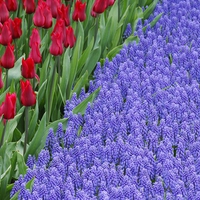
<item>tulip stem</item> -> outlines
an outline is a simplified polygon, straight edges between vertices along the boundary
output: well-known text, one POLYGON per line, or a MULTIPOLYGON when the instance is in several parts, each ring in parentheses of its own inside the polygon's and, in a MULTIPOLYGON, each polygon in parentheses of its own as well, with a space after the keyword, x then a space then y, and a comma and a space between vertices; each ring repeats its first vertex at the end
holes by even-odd
POLYGON ((8 69, 6 69, 6 85, 5 89, 9 88, 8 87, 8 69))
POLYGON ((118 23, 120 20, 120 0, 118 0, 118 23))
POLYGON ((59 61, 58 62, 59 56, 56 56, 55 61, 55 65, 52 67, 54 67, 53 70, 52 79, 49 80, 51 80, 50 85, 49 99, 48 103, 48 107, 47 114, 48 112, 47 119, 48 120, 47 123, 50 121, 51 111, 53 98, 54 94, 52 94, 53 92, 53 88, 56 77, 56 68, 59 61))
POLYGON ((29 116, 28 117, 29 112, 29 108, 27 105, 25 108, 25 135, 24 146, 24 150, 23 154, 25 155, 26 151, 26 148, 28 140, 28 130, 29 116))
POLYGON ((58 77, 58 85, 60 83, 61 73, 60 60, 60 56, 57 56, 57 63, 58 77))
POLYGON ((6 130, 7 120, 6 120, 3 131, 0 143, 0 149, 3 144, 3 142, 6 130))
POLYGON ((98 30, 99 24, 99 16, 97 14, 97 17, 95 19, 96 23, 95 24, 95 30, 94 41, 94 45, 95 45, 97 37, 98 30))

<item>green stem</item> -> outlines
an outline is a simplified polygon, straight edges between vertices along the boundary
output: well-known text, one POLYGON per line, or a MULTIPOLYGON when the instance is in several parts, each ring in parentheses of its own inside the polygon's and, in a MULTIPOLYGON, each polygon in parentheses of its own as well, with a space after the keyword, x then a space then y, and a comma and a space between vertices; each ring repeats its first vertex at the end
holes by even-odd
POLYGON ((17 43, 16 39, 14 39, 15 51, 15 60, 19 59, 18 58, 18 54, 17 51, 18 53, 17 48, 17 43))
POLYGON ((28 140, 28 130, 29 118, 28 113, 29 115, 29 108, 27 105, 25 108, 25 135, 24 146, 24 150, 23 154, 25 155, 26 151, 26 148, 28 140))
POLYGON ((118 0, 118 23, 120 20, 120 0, 118 0))
POLYGON ((96 21, 95 26, 95 30, 94 41, 94 45, 96 42, 97 36, 99 25, 99 17, 98 14, 96 18, 95 19, 95 23, 96 21))
POLYGON ((5 123, 2 135, 0 143, 0 149, 3 144, 3 142, 6 130, 7 121, 6 119, 6 123, 5 123))
POLYGON ((6 69, 6 82, 5 91, 8 87, 8 69, 6 69))
POLYGON ((60 56, 56 56, 56 59, 55 64, 53 70, 52 78, 49 80, 51 80, 50 85, 50 89, 49 96, 48 100, 49 99, 48 103, 48 107, 47 114, 48 112, 47 118, 48 122, 47 120, 47 124, 50 120, 51 112, 53 97, 54 96, 53 91, 53 86, 55 82, 56 73, 56 69, 59 58, 58 57, 60 56))
POLYGON ((60 83, 61 73, 60 60, 60 56, 57 56, 57 62, 58 76, 58 85, 60 83))

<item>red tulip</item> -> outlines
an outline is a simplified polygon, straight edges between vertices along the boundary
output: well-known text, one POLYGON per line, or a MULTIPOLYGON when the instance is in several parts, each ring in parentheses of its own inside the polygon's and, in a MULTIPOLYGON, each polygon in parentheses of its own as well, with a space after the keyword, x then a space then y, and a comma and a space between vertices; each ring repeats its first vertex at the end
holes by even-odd
POLYGON ((100 13, 99 14, 104 12, 107 7, 107 0, 95 0, 95 2, 94 2, 92 10, 96 13, 100 13))
POLYGON ((38 27, 43 27, 43 26, 45 22, 45 18, 43 14, 43 7, 39 5, 38 5, 34 14, 33 19, 34 25, 38 27))
POLYGON ((62 19, 64 20, 65 24, 65 26, 69 26, 70 24, 69 8, 69 6, 64 6, 66 5, 62 4, 61 8, 58 8, 57 19, 63 18, 62 19))
POLYGON ((79 21, 77 20, 82 21, 84 21, 86 19, 86 15, 85 11, 86 7, 86 3, 82 3, 80 0, 76 0, 75 7, 72 17, 72 19, 75 21, 79 21))
POLYGON ((32 88, 30 81, 28 80, 24 81, 22 80, 20 81, 21 91, 21 96, 20 98, 22 105, 27 106, 32 106, 36 104, 36 95, 32 88))
POLYGON ((74 45, 76 41, 76 38, 74 34, 73 28, 70 26, 66 28, 66 38, 64 42, 64 46, 66 49, 69 45, 71 49, 74 45))
POLYGON ((31 58, 27 58, 26 61, 23 57, 22 59, 22 63, 21 72, 23 77, 27 79, 31 79, 35 77, 36 75, 35 68, 35 64, 32 58, 30 57, 31 58))
POLYGON ((43 5, 43 13, 45 20, 43 27, 44 28, 50 28, 52 25, 52 15, 50 7, 48 6, 46 2, 43 2, 42 7, 43 5))
POLYGON ((3 23, 7 20, 8 20, 9 16, 9 12, 5 3, 4 0, 0 0, 0 22, 3 23))
POLYGON ((39 44, 40 47, 41 41, 39 32, 37 28, 33 28, 31 36, 30 35, 29 47, 32 47, 35 42, 39 44))
POLYGON ((63 42, 65 39, 65 25, 64 20, 60 18, 61 19, 57 19, 56 22, 56 23, 53 30, 51 34, 56 33, 62 34, 61 35, 62 39, 63 42))
POLYGON ((16 93, 11 93, 13 94, 7 93, 5 99, 5 101, 1 104, 0 109, 0 116, 2 116, 3 114, 4 119, 10 120, 8 119, 13 119, 16 114, 16 93))
POLYGON ((14 45, 11 45, 9 42, 8 46, 7 46, 5 51, 2 57, 1 58, 1 66, 7 69, 13 68, 14 66, 15 61, 14 50, 14 45))
POLYGON ((92 7, 90 14, 92 17, 96 18, 98 14, 92 10, 94 9, 92 7))
POLYGON ((2 89, 4 85, 2 78, 2 68, 0 68, 0 89, 2 89))
POLYGON ((34 42, 31 47, 31 50, 29 56, 30 57, 34 60, 34 63, 41 63, 42 61, 42 57, 40 51, 38 42, 34 42))
POLYGON ((16 0, 5 0, 6 5, 8 10, 11 11, 16 11, 17 9, 17 7, 18 5, 16 0))
POLYGON ((53 33, 51 34, 51 38, 52 42, 49 50, 51 54, 55 56, 60 55, 62 55, 63 51, 63 47, 62 40, 63 42, 62 38, 62 34, 58 32, 53 33))
POLYGON ((34 0, 23 0, 23 6, 26 11, 27 14, 31 14, 35 12, 35 8, 36 6, 34 0))
POLYGON ((15 39, 20 38, 22 34, 21 24, 22 20, 21 18, 15 18, 13 21, 10 17, 8 20, 10 30, 12 34, 12 38, 15 39))
POLYGON ((57 18, 57 12, 58 8, 62 7, 61 6, 61 1, 59 0, 51 0, 51 10, 53 18, 57 18))
POLYGON ((12 43, 12 33, 10 29, 9 23, 7 20, 6 23, 5 21, 1 30, 0 40, 0 44, 4 45, 5 46, 6 46, 10 43, 12 43))
POLYGON ((115 0, 108 0, 108 6, 112 6, 115 2, 115 0))

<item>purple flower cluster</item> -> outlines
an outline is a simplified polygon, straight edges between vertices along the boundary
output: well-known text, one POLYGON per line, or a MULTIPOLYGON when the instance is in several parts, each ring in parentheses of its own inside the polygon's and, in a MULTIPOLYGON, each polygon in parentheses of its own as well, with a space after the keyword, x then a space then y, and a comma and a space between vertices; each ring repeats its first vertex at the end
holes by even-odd
POLYGON ((50 129, 44 150, 42 150, 37 160, 29 155, 27 163, 29 167, 26 175, 15 182, 11 195, 12 196, 19 190, 18 199, 52 200, 61 199, 91 200, 95 199, 104 200, 127 200, 131 199, 138 200, 164 200, 182 200, 187 199, 200 200, 200 194, 200 61, 200 14, 199 10, 200 2, 193 0, 164 0, 157 7, 153 15, 149 20, 144 22, 147 28, 144 34, 140 28, 137 33, 140 39, 138 44, 132 43, 122 49, 120 53, 111 61, 106 60, 103 68, 98 63, 94 74, 95 78, 90 84, 89 94, 82 91, 78 99, 75 94, 65 107, 65 117, 69 117, 66 131, 63 131, 62 124, 59 124, 56 134, 50 129), (85 98, 101 85, 100 93, 93 104, 88 104, 85 115, 76 114, 72 113, 73 108, 85 98), (165 13, 152 30, 148 28, 149 21, 162 12, 165 13), (32 189, 26 189, 26 184, 33 180, 32 189))

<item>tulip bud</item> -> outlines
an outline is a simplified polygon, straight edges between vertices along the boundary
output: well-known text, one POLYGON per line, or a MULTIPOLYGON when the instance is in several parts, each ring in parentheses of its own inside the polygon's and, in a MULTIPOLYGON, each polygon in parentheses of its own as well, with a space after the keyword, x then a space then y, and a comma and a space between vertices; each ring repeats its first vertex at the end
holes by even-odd
POLYGON ((30 46, 31 48, 36 41, 39 45, 40 47, 41 41, 39 32, 37 28, 33 28, 31 36, 30 35, 29 48, 30 46))
POLYGON ((35 77, 36 75, 35 68, 35 64, 32 58, 30 57, 31 58, 27 58, 26 61, 23 57, 22 59, 22 63, 21 72, 23 77, 27 79, 31 79, 35 77))
POLYGON ((10 94, 11 93, 7 93, 5 99, 5 101, 1 104, 0 109, 0 116, 2 116, 3 114, 4 119, 10 120, 8 119, 13 119, 16 114, 16 93, 10 94))
POLYGON ((9 42, 8 46, 7 46, 5 51, 2 57, 1 58, 1 66, 7 69, 13 68, 14 66, 15 61, 14 50, 14 45, 11 45, 9 42))
POLYGON ((8 10, 11 11, 16 11, 17 9, 18 3, 17 5, 17 0, 5 0, 6 5, 8 10))
POLYGON ((2 89, 4 85, 2 78, 2 68, 0 68, 0 89, 2 89))
POLYGON ((10 43, 12 43, 12 33, 10 29, 9 23, 7 20, 6 23, 5 21, 1 30, 0 40, 0 44, 4 45, 5 46, 6 46, 10 43))
POLYGON ((22 22, 21 18, 16 18, 13 20, 10 18, 9 17, 8 24, 9 22, 9 27, 12 34, 12 38, 15 39, 20 38, 22 34, 21 23, 22 22))
POLYGON ((86 19, 86 15, 85 11, 86 7, 86 3, 82 3, 80 0, 76 0, 75 7, 72 17, 72 19, 75 21, 79 21, 77 20, 82 21, 84 21, 86 19))
POLYGON ((59 0, 51 0, 51 10, 53 18, 57 18, 57 12, 58 8, 62 7, 61 6, 61 1, 59 0))
POLYGON ((21 94, 20 98, 22 105, 27 106, 32 106, 36 104, 36 95, 32 88, 30 81, 28 80, 25 81, 21 80, 20 82, 21 90, 21 94))
POLYGON ((51 38, 52 42, 49 50, 51 54, 55 56, 60 55, 62 55, 63 51, 62 36, 62 34, 58 32, 53 33, 51 34, 51 38))
POLYGON ((62 19, 64 20, 65 24, 65 26, 69 26, 70 24, 69 8, 69 6, 64 6, 66 5, 62 4, 61 8, 58 8, 57 19, 63 18, 62 19))
POLYGON ((35 8, 36 6, 34 0, 23 0, 23 6, 26 11, 27 14, 31 14, 35 12, 35 8))
POLYGON ((43 14, 43 7, 39 5, 38 5, 34 14, 33 19, 34 25, 38 27, 43 27, 43 26, 45 22, 45 18, 43 14))
POLYGON ((9 12, 5 3, 4 0, 0 0, 0 22, 3 23, 7 20, 8 20, 9 16, 9 12))
POLYGON ((66 40, 65 39, 65 25, 64 20, 60 18, 61 19, 57 19, 56 22, 56 23, 53 30, 51 34, 59 32, 57 33, 61 34, 62 38, 62 41, 66 40))
POLYGON ((93 9, 92 7, 93 12, 98 13, 99 13, 99 14, 104 12, 107 7, 107 0, 95 0, 94 4, 93 5, 93 9))
POLYGON ((76 38, 74 34, 73 28, 70 26, 66 28, 66 37, 64 42, 64 46, 66 49, 69 45, 71 49, 74 45, 76 41, 76 38))
POLYGON ((38 42, 34 42, 31 47, 31 50, 29 56, 30 57, 33 59, 34 63, 41 63, 42 61, 42 57, 40 51, 38 42))

